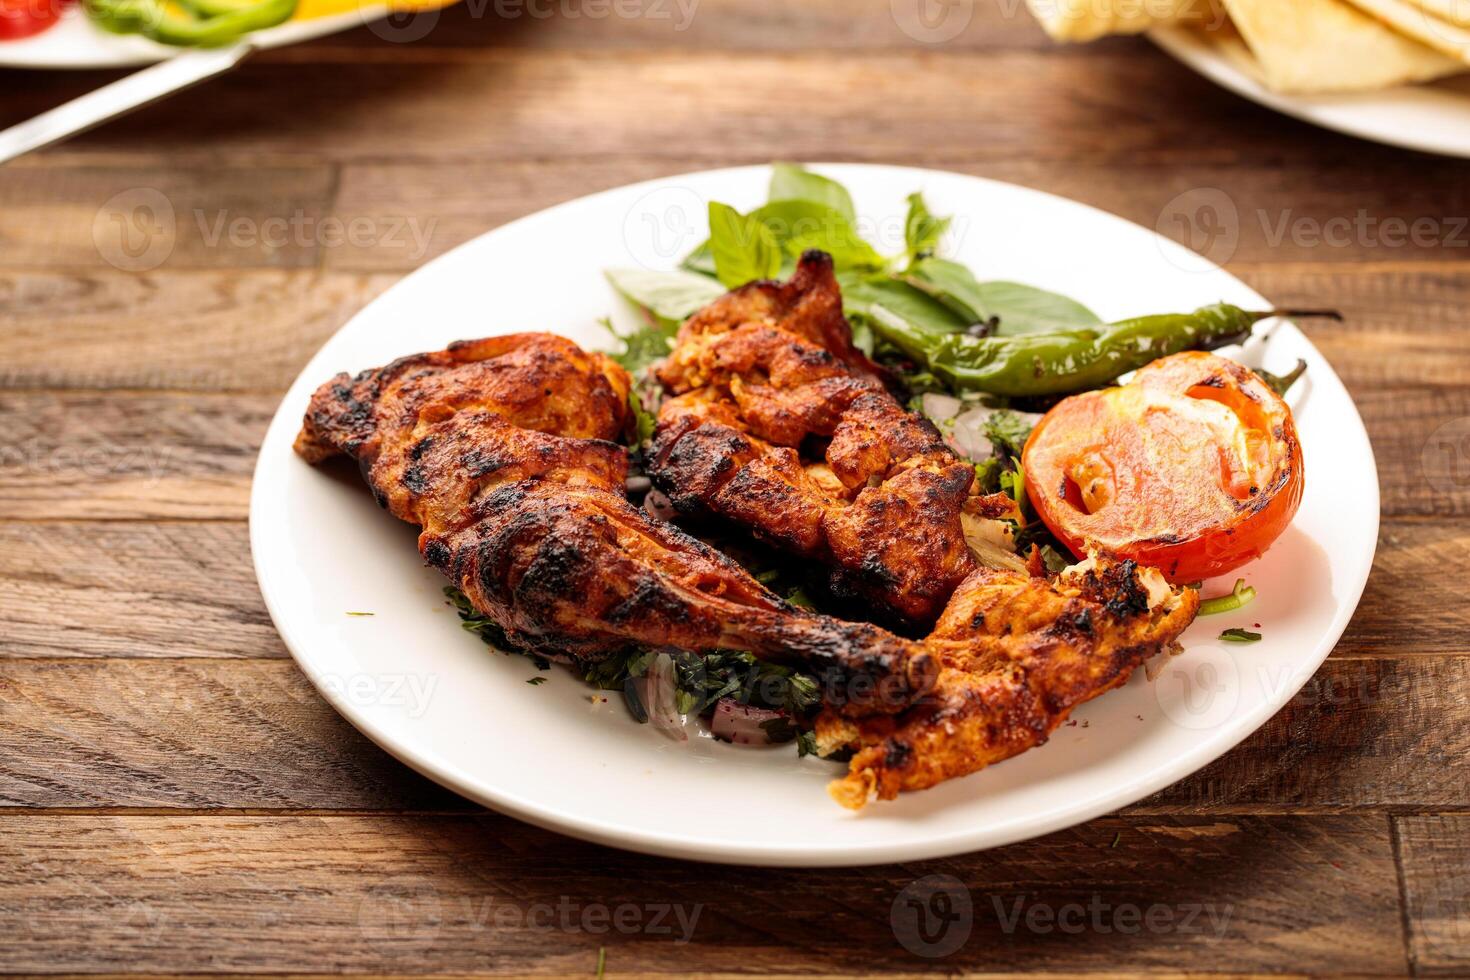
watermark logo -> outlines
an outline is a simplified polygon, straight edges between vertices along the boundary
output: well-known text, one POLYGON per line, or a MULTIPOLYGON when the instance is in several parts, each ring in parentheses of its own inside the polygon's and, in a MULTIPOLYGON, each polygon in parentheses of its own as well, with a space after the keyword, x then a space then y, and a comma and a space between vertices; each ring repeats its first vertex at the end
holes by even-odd
POLYGON ((1190 254, 1181 255, 1177 249, 1165 249, 1165 255, 1174 264, 1190 272, 1206 272, 1218 265, 1224 265, 1234 256, 1240 240, 1240 221, 1238 208, 1230 195, 1218 188, 1194 188, 1178 195, 1165 204, 1158 216, 1155 229, 1161 236, 1180 243, 1190 250, 1190 254))
POLYGON ((167 196, 154 188, 140 187, 125 190, 108 199, 94 215, 92 230, 93 241, 99 255, 105 261, 121 271, 144 272, 157 268, 171 256, 177 242, 177 222, 173 205, 167 196))
POLYGON ((1463 494, 1470 490, 1470 416, 1462 416, 1440 425, 1427 439, 1421 452, 1421 464, 1425 481, 1433 490, 1446 494, 1463 494))
POLYGON ((931 875, 916 880, 903 888, 895 897, 890 910, 890 923, 896 939, 909 952, 925 958, 940 958, 950 955, 963 947, 970 937, 973 927, 973 905, 970 892, 963 882, 951 875, 931 875))
POLYGON ((909 37, 922 43, 937 44, 948 42, 959 36, 969 25, 974 15, 974 0, 890 0, 890 13, 897 26, 909 37))
POLYGON ((661 186, 641 196, 628 211, 623 222, 623 238, 629 254, 635 263, 647 269, 661 270, 685 256, 704 239, 708 201, 690 188, 678 186, 661 186))
POLYGON ((372 885, 360 900, 357 917, 359 929, 364 938, 373 941, 395 943, 430 943, 437 937, 443 920, 443 910, 439 894, 431 881, 420 877, 398 877, 372 885))
POLYGON ((1200 645, 1192 648, 1187 656, 1166 662, 1150 687, 1164 715, 1173 723, 1188 730, 1209 730, 1226 723, 1233 717, 1240 699, 1241 681, 1239 669, 1232 655, 1223 648, 1200 645))

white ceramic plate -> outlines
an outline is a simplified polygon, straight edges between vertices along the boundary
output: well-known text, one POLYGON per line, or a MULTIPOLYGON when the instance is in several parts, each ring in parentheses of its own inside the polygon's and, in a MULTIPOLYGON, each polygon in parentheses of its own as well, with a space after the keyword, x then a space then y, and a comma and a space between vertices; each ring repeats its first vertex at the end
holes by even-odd
POLYGON ((1407 86, 1371 93, 1312 96, 1283 95, 1271 91, 1231 62, 1218 48, 1194 31, 1181 28, 1156 28, 1149 35, 1154 42, 1179 61, 1228 90, 1267 107, 1318 126, 1381 143, 1451 156, 1470 157, 1470 76, 1464 75, 1425 85, 1407 86))
MULTIPOLYGON (((1305 501, 1294 525, 1264 559, 1243 572, 1261 595, 1244 613, 1201 620, 1185 636, 1186 653, 1166 664, 1153 684, 1140 672, 1127 686, 1087 705, 1043 747, 973 776, 853 814, 835 805, 823 789, 840 768, 785 747, 752 750, 699 739, 684 746, 632 721, 618 698, 596 705, 579 679, 557 668, 540 687, 525 684, 538 673, 526 659, 496 654, 462 629, 441 598, 442 579, 419 560, 414 530, 381 512, 354 474, 314 469, 294 456, 290 446, 313 388, 337 372, 362 369, 463 338, 530 329, 556 331, 592 347, 607 343, 598 318, 623 309, 600 270, 642 262, 668 267, 705 235, 705 201, 713 197, 745 210, 763 202, 768 170, 754 167, 674 177, 601 193, 530 216, 469 242, 406 278, 357 315, 312 359, 290 390, 266 436, 255 475, 251 511, 252 546, 262 593, 284 640, 308 676, 353 724, 409 766, 493 809, 575 836, 645 852, 722 862, 806 866, 892 862, 966 852, 1044 834, 1125 806, 1195 771, 1257 729, 1310 678, 1346 627, 1368 575, 1377 536, 1378 489, 1372 451, 1354 405, 1330 367, 1296 328, 1284 323, 1243 357, 1281 371, 1305 357, 1309 380, 1293 389, 1307 468, 1305 501), (1263 642, 1234 646, 1216 639, 1222 628, 1262 623, 1263 642)), ((921 189, 935 213, 957 215, 949 253, 990 277, 1029 282, 1075 295, 1107 318, 1196 307, 1221 299, 1260 309, 1266 302, 1236 279, 1171 242, 1111 215, 1043 193, 967 176, 898 167, 837 165, 818 168, 851 188, 868 233, 890 251, 901 234, 905 195, 921 189)))
MULTIPOLYGON (((0 41, 0 67, 52 69, 95 69, 144 65, 162 61, 180 52, 180 48, 159 44, 143 37, 112 34, 93 25, 75 4, 65 12, 61 20, 51 28, 35 36, 15 41, 0 41)), ((250 35, 252 39, 261 48, 279 47, 377 22, 387 13, 386 6, 372 6, 331 16, 288 22, 250 35)))

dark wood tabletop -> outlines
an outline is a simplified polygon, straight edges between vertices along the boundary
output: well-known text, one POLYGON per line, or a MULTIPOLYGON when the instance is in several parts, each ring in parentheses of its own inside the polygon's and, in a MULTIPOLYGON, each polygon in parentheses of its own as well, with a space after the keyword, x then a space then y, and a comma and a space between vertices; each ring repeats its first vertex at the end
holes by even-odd
MULTIPOLYGON (((73 974, 596 974, 722 974, 917 973, 1470 975, 1470 163, 1388 148, 1311 128, 1228 95, 1137 38, 1062 49, 1049 43, 1016 0, 959 0, 919 9, 916 0, 484 0, 445 11, 411 44, 365 28, 255 57, 237 72, 0 170, 0 971, 73 974), (1376 561, 1362 604, 1329 661, 1276 718, 1214 765, 1114 816, 993 852, 885 867, 811 871, 722 867, 638 856, 558 836, 471 805, 401 766, 358 734, 310 688, 271 626, 251 570, 245 513, 256 450, 280 396, 311 353, 356 310, 424 260, 520 215, 603 188, 685 171, 777 159, 892 162, 950 169, 1058 192, 1195 244, 1278 304, 1338 307, 1347 319, 1306 328, 1350 388, 1374 441, 1384 509, 1376 561)), ((0 70, 0 126, 16 122, 117 76, 0 70)))

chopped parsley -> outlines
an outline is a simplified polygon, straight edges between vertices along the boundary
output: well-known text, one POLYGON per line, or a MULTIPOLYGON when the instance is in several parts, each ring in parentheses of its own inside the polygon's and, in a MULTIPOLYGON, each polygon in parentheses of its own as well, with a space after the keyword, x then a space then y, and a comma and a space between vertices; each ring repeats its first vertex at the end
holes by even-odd
POLYGON ((1222 631, 1218 638, 1230 642, 1251 643, 1260 641, 1264 636, 1260 633, 1238 628, 1233 628, 1222 631))

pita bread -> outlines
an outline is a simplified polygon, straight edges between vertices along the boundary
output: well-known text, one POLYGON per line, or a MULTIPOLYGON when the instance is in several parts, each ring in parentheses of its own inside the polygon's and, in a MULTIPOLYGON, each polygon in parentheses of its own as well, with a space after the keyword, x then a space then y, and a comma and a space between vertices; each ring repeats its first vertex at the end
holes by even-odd
MULTIPOLYGON (((1340 0, 1223 0, 1254 61, 1257 75, 1273 90, 1284 93, 1303 94, 1375 90, 1434 79, 1466 70, 1466 65, 1393 30, 1340 0)), ((1236 61, 1242 56, 1240 51, 1231 52, 1228 42, 1222 49, 1236 61)), ((1361 7, 1384 0, 1352 0, 1361 7)))
POLYGON ((1079 42, 1093 40, 1106 35, 1140 33, 1158 25, 1220 20, 1221 16, 1214 0, 1027 0, 1028 7, 1053 40, 1079 42))
POLYGON ((1466 63, 1470 63, 1470 28, 1435 16, 1424 6, 1416 6, 1406 0, 1351 0, 1358 8, 1378 18, 1404 34, 1466 63))

